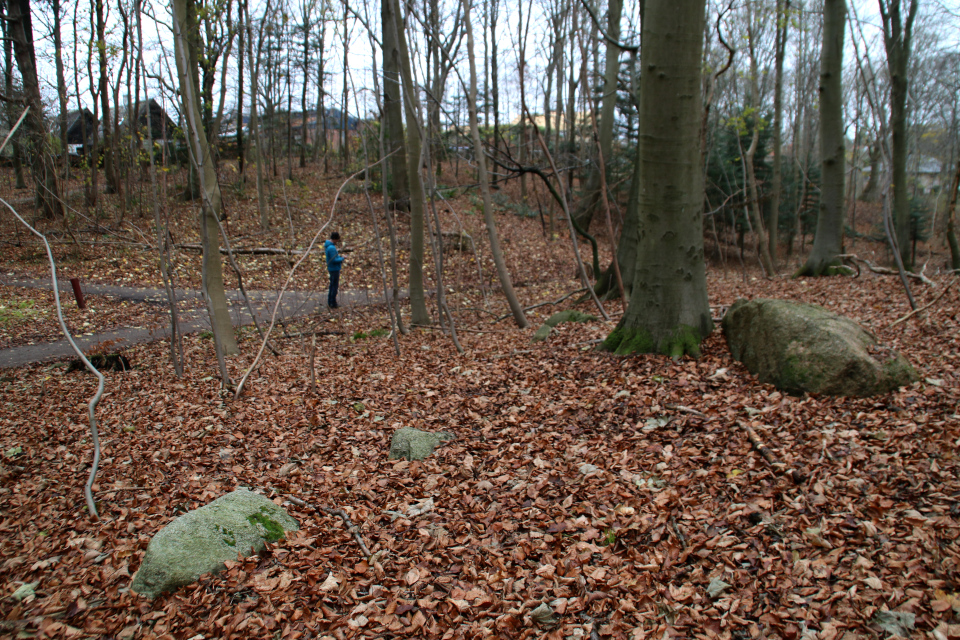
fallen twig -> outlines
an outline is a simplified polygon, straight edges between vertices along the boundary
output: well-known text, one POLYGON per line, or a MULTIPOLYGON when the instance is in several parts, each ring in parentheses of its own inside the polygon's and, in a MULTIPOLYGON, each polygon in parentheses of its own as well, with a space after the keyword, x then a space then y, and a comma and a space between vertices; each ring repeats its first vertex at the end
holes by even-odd
MULTIPOLYGON (((899 271, 891 268, 878 266, 869 261, 854 254, 842 254, 836 257, 842 259, 846 259, 855 262, 862 262, 871 272, 882 275, 889 275, 900 276, 899 271)), ((907 278, 914 279, 930 286, 936 287, 936 283, 922 273, 915 273, 905 270, 904 274, 907 278)))
POLYGON ((664 405, 669 409, 686 413, 705 419, 709 419, 707 415, 695 409, 683 405, 669 404, 664 405))
POLYGON ((340 517, 344 522, 349 532, 352 533, 361 550, 364 555, 365 559, 369 559, 372 555, 359 534, 359 527, 354 525, 347 514, 342 509, 333 509, 322 507, 319 509, 329 515, 335 515, 340 517))
POLYGON ((803 476, 798 471, 791 469, 786 469, 785 463, 779 461, 770 449, 763 443, 754 429, 742 421, 738 421, 738 425, 746 432, 749 440, 754 449, 761 454, 761 455, 774 470, 781 474, 789 475, 796 484, 801 484, 804 480, 803 476))
POLYGON ((315 511, 338 516, 343 520, 348 530, 354 537, 364 555, 365 559, 369 560, 373 554, 368 549, 359 534, 359 527, 353 524, 348 515, 341 509, 332 509, 325 507, 317 507, 299 498, 287 494, 285 497, 292 503, 302 507, 312 508, 315 511))
POLYGON ((926 310, 936 304, 956 283, 957 279, 955 278, 935 299, 923 307, 913 310, 907 314, 890 324, 887 328, 891 328, 926 310))
MULTIPOLYGON (((282 256, 297 255, 301 255, 305 252, 302 250, 289 250, 280 248, 264 247, 258 247, 254 248, 233 248, 232 251, 235 254, 262 255, 277 255, 282 256)), ((200 244, 180 243, 175 245, 175 247, 182 250, 197 251, 202 251, 202 247, 200 244)), ((229 253, 226 248, 219 248, 220 254, 228 255, 229 253)))
MULTIPOLYGON (((524 308, 524 312, 526 312, 543 306, 559 304, 574 295, 587 291, 587 288, 581 288, 569 293, 557 300, 540 303, 524 308)), ((507 318, 512 316, 512 314, 507 314, 497 318, 493 323, 497 323, 507 318)))

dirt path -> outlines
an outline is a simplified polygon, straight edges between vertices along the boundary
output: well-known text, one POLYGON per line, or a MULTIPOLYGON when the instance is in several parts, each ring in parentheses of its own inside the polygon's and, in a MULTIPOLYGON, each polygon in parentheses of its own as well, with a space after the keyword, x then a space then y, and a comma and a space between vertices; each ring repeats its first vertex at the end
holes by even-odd
MULTIPOLYGON (((86 352, 99 345, 105 345, 109 351, 117 351, 133 345, 168 338, 170 334, 169 326, 156 329, 149 329, 128 327, 89 336, 74 337, 77 344, 86 352)), ((59 341, 15 347, 0 350, 0 369, 75 356, 74 352, 67 339, 59 341)), ((313 292, 287 291, 277 312, 277 321, 318 313, 326 310, 326 291, 313 292)), ((89 295, 105 295, 136 303, 161 305, 166 308, 166 296, 163 290, 98 284, 83 284, 83 293, 89 295)), ((277 291, 248 291, 251 305, 258 321, 268 323, 277 299, 277 291)), ((180 328, 183 335, 210 330, 208 312, 204 309, 180 312, 180 328)), ((383 301, 382 293, 365 290, 346 290, 339 293, 341 308, 379 303, 383 301)), ((243 301, 239 290, 231 290, 226 293, 234 326, 253 325, 253 318, 243 301)), ((16 287, 51 290, 50 281, 24 278, 3 278, 3 284, 16 287)), ((178 300, 203 298, 199 290, 177 290, 178 300)), ((70 282, 58 281, 63 303, 67 304, 68 300, 62 297, 65 292, 69 298, 69 303, 73 304, 70 282)), ((403 291, 400 296, 406 297, 407 293, 403 291)))

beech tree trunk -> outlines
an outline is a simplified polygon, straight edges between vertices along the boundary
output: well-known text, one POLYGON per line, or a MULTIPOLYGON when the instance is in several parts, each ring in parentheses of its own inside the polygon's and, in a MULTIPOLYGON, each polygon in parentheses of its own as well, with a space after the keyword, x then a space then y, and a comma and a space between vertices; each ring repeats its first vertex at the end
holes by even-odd
POLYGON ((398 0, 383 0, 393 2, 393 18, 403 86, 403 100, 407 124, 407 162, 411 210, 410 219, 411 247, 409 259, 409 285, 412 317, 411 324, 427 325, 432 323, 426 305, 423 278, 424 248, 424 228, 425 202, 422 179, 420 171, 422 164, 422 150, 421 129, 419 121, 419 97, 413 81, 408 49, 398 0))
POLYGON ((842 253, 845 183, 845 149, 843 115, 842 74, 842 61, 846 12, 845 0, 824 0, 824 19, 819 96, 820 102, 821 195, 816 232, 812 250, 805 264, 796 274, 812 276, 833 275, 840 262, 837 256, 842 253))
MULTIPOLYGON (((5 93, 9 96, 13 94, 13 53, 12 42, 9 35, 8 22, 3 18, 10 14, 2 1, 0 3, 3 13, 0 17, 0 33, 3 37, 4 61, 4 83, 5 93)), ((16 136, 11 142, 12 150, 12 158, 15 174, 15 189, 23 189, 27 187, 24 175, 22 159, 22 148, 19 140, 20 136, 16 136)), ((7 123, 8 128, 12 128, 19 116, 13 110, 10 105, 6 105, 7 123)))
POLYGON ((218 238, 219 238, 218 220, 221 213, 222 201, 214 164, 203 128, 199 96, 198 75, 189 61, 195 59, 190 50, 194 39, 185 36, 184 31, 187 27, 188 4, 194 0, 173 0, 175 31, 174 43, 182 106, 187 128, 186 133, 193 163, 196 167, 202 193, 201 216, 201 234, 203 246, 202 271, 202 286, 218 351, 225 356, 239 353, 234 333, 225 294, 218 238))
POLYGON ((773 155, 769 212, 767 216, 767 225, 769 253, 775 267, 778 260, 779 213, 782 187, 782 130, 783 108, 783 70, 789 23, 787 16, 790 5, 789 0, 776 0, 776 10, 775 65, 773 131, 772 135, 773 155))
POLYGON ((617 353, 652 352, 678 357, 687 354, 698 356, 700 341, 713 330, 707 295, 702 225, 703 180, 700 151, 701 89, 701 68, 706 0, 646 0, 642 28, 640 98, 638 155, 639 191, 637 218, 639 250, 629 306, 615 329, 603 343, 603 348, 617 353))
POLYGON ((908 150, 907 123, 908 74, 913 26, 918 7, 918 0, 911 0, 904 22, 900 5, 907 0, 878 0, 883 23, 884 41, 887 57, 887 67, 890 80, 890 128, 892 141, 891 160, 893 199, 893 214, 896 237, 902 261, 906 268, 912 268, 912 256, 910 250, 910 222, 909 199, 906 171, 906 163, 908 150))
POLYGON ((526 328, 528 323, 521 305, 512 286, 512 282, 500 247, 488 181, 485 154, 479 132, 477 109, 477 77, 472 26, 470 20, 470 0, 463 0, 464 12, 464 24, 466 29, 470 78, 470 93, 468 101, 468 108, 470 127, 478 169, 484 216, 489 238, 491 251, 495 263, 502 288, 517 324, 521 328, 526 328))
POLYGON ((382 1, 381 6, 383 60, 383 102, 385 135, 384 139, 386 155, 396 151, 387 161, 387 184, 392 206, 396 209, 410 210, 410 193, 406 150, 403 138, 403 108, 401 100, 401 84, 395 22, 392 2, 382 1))

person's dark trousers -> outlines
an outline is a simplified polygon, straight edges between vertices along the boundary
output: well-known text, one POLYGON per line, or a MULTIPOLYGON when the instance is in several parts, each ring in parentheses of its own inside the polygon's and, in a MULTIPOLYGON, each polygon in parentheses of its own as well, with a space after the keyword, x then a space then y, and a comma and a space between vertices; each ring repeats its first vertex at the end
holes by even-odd
POLYGON ((338 308, 337 299, 340 275, 340 270, 337 271, 329 271, 330 283, 328 297, 328 307, 333 308, 338 308))

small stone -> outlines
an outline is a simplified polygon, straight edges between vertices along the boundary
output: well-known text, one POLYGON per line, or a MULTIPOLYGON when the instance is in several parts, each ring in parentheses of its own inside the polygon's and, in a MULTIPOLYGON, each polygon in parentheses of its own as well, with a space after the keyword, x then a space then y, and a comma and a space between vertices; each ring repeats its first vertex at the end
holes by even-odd
POLYGON ((404 427, 395 432, 391 441, 389 456, 391 460, 403 458, 409 460, 421 460, 431 455, 436 447, 442 442, 452 440, 452 434, 442 432, 436 433, 424 431, 408 427, 404 427))

